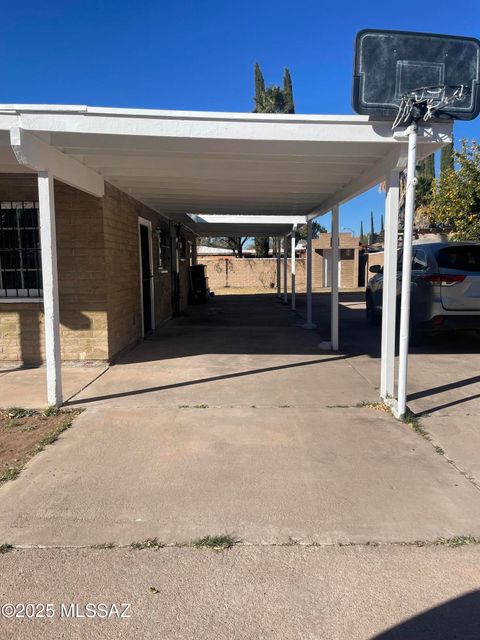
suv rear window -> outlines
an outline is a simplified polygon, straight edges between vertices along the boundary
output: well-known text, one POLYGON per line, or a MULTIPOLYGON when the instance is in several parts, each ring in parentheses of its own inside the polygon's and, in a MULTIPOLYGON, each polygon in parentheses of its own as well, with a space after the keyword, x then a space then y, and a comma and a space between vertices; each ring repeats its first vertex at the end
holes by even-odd
POLYGON ((462 246, 452 246, 444 248, 438 251, 437 256, 437 261, 440 268, 453 269, 471 272, 480 271, 480 245, 464 245, 462 246))

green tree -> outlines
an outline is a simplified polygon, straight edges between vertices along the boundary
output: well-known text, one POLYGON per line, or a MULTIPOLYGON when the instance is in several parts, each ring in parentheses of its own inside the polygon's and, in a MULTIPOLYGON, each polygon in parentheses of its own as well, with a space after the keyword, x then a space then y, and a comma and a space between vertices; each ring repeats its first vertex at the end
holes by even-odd
POLYGON ((419 162, 417 166, 417 183, 415 193, 416 208, 421 208, 429 205, 431 200, 432 186, 435 180, 435 171, 434 154, 432 154, 419 162))
POLYGON ((426 210, 430 224, 438 225, 451 230, 454 238, 458 240, 480 240, 480 148, 476 140, 469 143, 463 139, 460 151, 454 151, 454 160, 457 165, 457 170, 451 168, 444 170, 440 178, 434 182, 431 194, 431 201, 426 210))
POLYGON ((441 148, 440 164, 440 176, 443 173, 454 169, 454 146, 452 142, 441 148))
MULTIPOLYGON (((312 225, 312 238, 318 238, 321 233, 327 233, 327 228, 313 220, 312 225)), ((307 225, 305 225, 296 231, 296 237, 297 241, 302 240, 307 240, 307 225)))
POLYGON ((284 73, 284 89, 283 87, 284 103, 285 113, 289 113, 291 114, 295 113, 295 110, 293 96, 293 90, 291 77, 288 68, 285 68, 284 73))
POLYGON ((381 218, 381 231, 383 234, 384 230, 384 217, 382 213, 381 218))
POLYGON ((283 89, 277 85, 271 85, 266 87, 261 69, 258 63, 255 63, 254 71, 255 99, 254 113, 294 113, 294 106, 292 82, 289 70, 286 68, 284 72, 283 85, 283 89))
MULTIPOLYGON (((255 102, 256 106, 259 101, 260 101, 261 97, 265 90, 265 84, 263 75, 260 67, 258 63, 255 63, 254 72, 255 96, 255 102)), ((257 111, 256 107, 254 111, 257 111)))
POLYGON ((369 239, 371 243, 374 242, 375 235, 374 220, 374 216, 373 211, 371 211, 370 222, 370 239, 369 239))
POLYGON ((267 87, 256 101, 256 107, 255 111, 258 113, 286 113, 285 108, 285 100, 283 92, 277 85, 273 85, 268 87, 267 87))
POLYGON ((364 233, 363 221, 361 221, 360 226, 360 241, 363 245, 366 241, 366 239, 364 233))
POLYGON ((254 241, 255 250, 257 258, 265 258, 269 256, 270 242, 269 237, 256 237, 254 241))

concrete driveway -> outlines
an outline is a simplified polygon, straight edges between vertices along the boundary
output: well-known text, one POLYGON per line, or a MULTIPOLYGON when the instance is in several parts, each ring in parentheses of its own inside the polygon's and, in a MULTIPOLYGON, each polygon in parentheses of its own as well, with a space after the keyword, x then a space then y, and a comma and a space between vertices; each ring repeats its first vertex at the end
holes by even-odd
POLYGON ((20 545, 86 545, 110 542, 125 544, 155 536, 167 544, 182 544, 200 536, 229 532, 250 544, 307 543, 402 542, 480 533, 480 492, 474 482, 422 437, 382 412, 355 405, 377 399, 373 373, 375 354, 367 352, 368 340, 351 349, 353 335, 345 335, 352 312, 347 305, 343 310, 345 355, 322 354, 318 349, 319 333, 300 329, 300 319, 271 296, 245 297, 217 298, 164 327, 155 337, 143 343, 74 397, 70 404, 87 408, 57 443, 33 459, 18 479, 1 488, 0 539, 20 545))

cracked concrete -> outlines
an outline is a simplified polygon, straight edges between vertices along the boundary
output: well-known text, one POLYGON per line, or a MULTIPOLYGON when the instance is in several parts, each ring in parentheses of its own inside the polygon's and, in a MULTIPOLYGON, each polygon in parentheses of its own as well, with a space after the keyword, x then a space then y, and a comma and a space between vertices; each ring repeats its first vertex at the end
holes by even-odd
MULTIPOLYGON (((168 325, 85 388, 83 372, 71 404, 87 408, 60 440, 30 461, 18 479, 0 488, 0 541, 20 545, 56 546, 61 548, 15 550, 0 556, 1 601, 132 602, 132 617, 129 621, 71 620, 9 622, 0 618, 1 637, 38 639, 54 637, 271 638, 347 639, 478 638, 480 547, 415 546, 415 541, 470 534, 480 538, 480 491, 474 484, 480 477, 476 423, 479 357, 469 337, 412 351, 410 405, 415 411, 428 411, 421 424, 431 434, 432 443, 384 413, 351 405, 378 399, 378 332, 364 325, 362 308, 352 294, 344 294, 341 316, 343 354, 321 354, 316 346, 327 330, 328 309, 323 296, 317 296, 318 333, 299 329, 300 319, 271 297, 217 300, 168 325), (170 547, 154 551, 78 548, 111 542, 124 545, 153 536, 172 546, 222 532, 234 534, 244 542, 226 552, 170 547), (435 452, 435 444, 445 449, 445 457, 435 452)), ((24 372, 2 374, 1 401, 5 379, 18 392, 24 372)), ((45 372, 38 370, 27 374, 33 387, 45 372)))

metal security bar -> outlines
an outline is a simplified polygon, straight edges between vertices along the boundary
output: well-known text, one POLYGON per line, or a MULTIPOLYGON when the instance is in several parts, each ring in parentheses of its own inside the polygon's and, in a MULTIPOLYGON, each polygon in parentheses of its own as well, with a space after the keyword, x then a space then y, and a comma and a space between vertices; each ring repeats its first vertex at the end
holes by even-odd
POLYGON ((0 299, 5 298, 37 298, 42 296, 42 277, 39 232, 38 202, 28 201, 0 201, 0 299))

